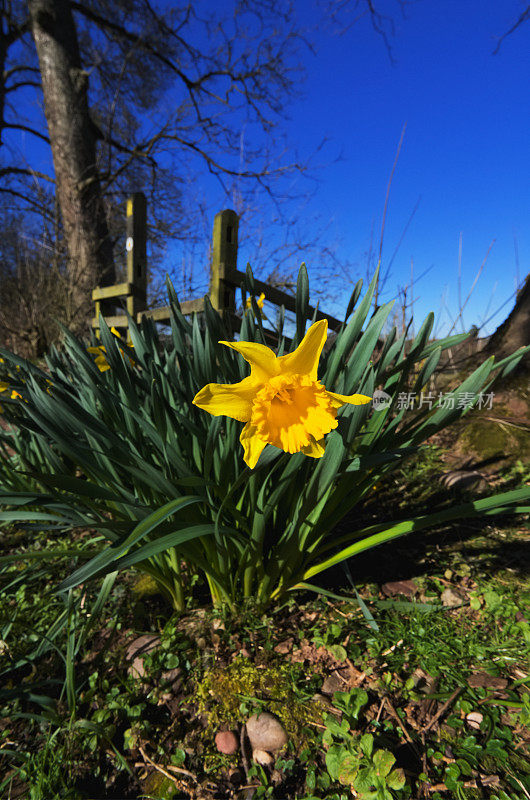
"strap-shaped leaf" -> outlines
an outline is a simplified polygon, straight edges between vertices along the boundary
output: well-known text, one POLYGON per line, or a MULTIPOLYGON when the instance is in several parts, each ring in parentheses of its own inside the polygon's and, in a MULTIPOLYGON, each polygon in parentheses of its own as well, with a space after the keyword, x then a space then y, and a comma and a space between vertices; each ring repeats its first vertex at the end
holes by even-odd
POLYGON ((379 272, 379 266, 375 272, 366 294, 359 307, 346 327, 337 337, 330 352, 325 372, 322 379, 327 388, 332 390, 334 386, 336 376, 340 365, 344 364, 363 326, 369 311, 379 272))
POLYGON ((359 298, 362 288, 363 284, 363 280, 359 279, 355 286, 348 303, 345 316, 345 322, 351 314, 359 298))
POLYGON ((415 394, 421 391, 422 388, 427 384, 434 372, 439 362, 442 350, 438 347, 432 351, 432 352, 421 369, 419 373, 413 388, 413 393, 415 394))
MULTIPOLYGON (((110 566, 106 566, 100 574, 106 574, 109 570, 116 571, 130 567, 155 556, 173 547, 178 548, 190 541, 215 534, 213 523, 195 525, 177 530, 147 543, 130 553, 117 559, 110 566)), ((220 531, 223 535, 238 534, 236 530, 222 525, 220 531)), ((215 570, 211 564, 211 571, 221 582, 224 577, 215 570)))
POLYGON ((296 333, 291 346, 291 352, 296 349, 304 337, 305 333, 307 319, 308 315, 309 297, 309 280, 305 263, 302 263, 299 269, 297 281, 297 288, 295 301, 296 317, 296 333))
MULTIPOLYGON (((520 489, 502 493, 483 499, 462 504, 427 515, 423 515, 410 519, 391 524, 379 524, 367 527, 355 532, 356 537, 364 537, 359 541, 355 542, 327 559, 309 568, 299 580, 307 581, 315 575, 333 566, 366 550, 385 543, 408 533, 415 532, 453 520, 475 517, 489 511, 490 513, 504 508, 507 514, 519 504, 530 499, 530 486, 520 489)), ((333 547, 339 545, 350 538, 351 534, 345 537, 340 537, 334 542, 333 547)))
POLYGON ((132 547, 169 517, 174 514, 193 504, 204 503, 204 498, 191 496, 189 497, 180 497, 171 501, 147 516, 136 526, 128 537, 121 543, 107 548, 77 570, 60 584, 57 591, 65 591, 91 578, 116 562, 132 547))
POLYGON ((395 301, 391 301, 380 308, 373 316, 363 335, 350 358, 350 362, 345 374, 345 385, 344 383, 345 394, 350 394, 355 391, 356 387, 372 356, 375 347, 387 318, 395 301))
POLYGON ((246 279, 249 293, 253 296, 256 293, 253 272, 251 266, 249 262, 247 262, 246 271, 246 279))

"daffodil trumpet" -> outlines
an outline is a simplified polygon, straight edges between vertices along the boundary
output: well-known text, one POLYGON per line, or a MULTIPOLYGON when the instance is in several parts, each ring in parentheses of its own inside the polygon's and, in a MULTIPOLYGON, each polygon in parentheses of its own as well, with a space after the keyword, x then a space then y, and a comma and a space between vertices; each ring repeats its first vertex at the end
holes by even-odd
POLYGON ((371 402, 371 397, 362 394, 344 395, 327 390, 317 378, 318 363, 327 335, 328 322, 324 319, 312 324, 295 352, 279 357, 265 345, 249 342, 219 342, 241 354, 251 367, 251 374, 237 384, 208 384, 197 393, 192 402, 197 406, 215 416, 224 415, 246 423, 239 438, 244 450, 244 461, 251 469, 255 468, 261 453, 268 443, 291 454, 302 453, 313 458, 323 457, 325 450, 325 435, 337 427, 337 411, 344 404, 361 405, 371 402))

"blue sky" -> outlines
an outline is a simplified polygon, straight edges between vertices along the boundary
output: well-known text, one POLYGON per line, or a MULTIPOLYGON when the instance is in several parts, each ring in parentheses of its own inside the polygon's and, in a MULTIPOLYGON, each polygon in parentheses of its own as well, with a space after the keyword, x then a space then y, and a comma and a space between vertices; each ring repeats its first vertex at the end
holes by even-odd
MULTIPOLYGON (((324 0, 294 0, 295 13, 300 26, 317 27, 315 55, 302 52, 307 78, 301 86, 304 97, 287 103, 288 122, 282 123, 287 142, 309 158, 325 136, 330 141, 317 159, 323 166, 313 174, 319 179, 318 190, 307 201, 303 214, 309 232, 322 223, 328 227, 322 242, 332 248, 339 259, 350 264, 349 273, 331 287, 339 302, 321 302, 322 309, 343 317, 351 289, 359 277, 366 279, 370 241, 377 254, 386 187, 404 124, 406 130, 391 189, 385 231, 382 266, 384 272, 407 226, 381 300, 390 300, 409 283, 412 259, 416 278, 428 271, 415 285, 415 330, 430 310, 436 312, 436 335, 447 334, 457 313, 459 242, 462 237, 461 297, 464 301, 493 240, 493 245, 482 274, 463 314, 465 330, 480 323, 505 304, 480 332, 490 334, 511 310, 517 272, 515 246, 518 252, 520 282, 527 275, 530 252, 530 140, 529 109, 530 66, 530 24, 523 25, 504 41, 497 56, 492 54, 498 37, 511 27, 525 6, 522 0, 469 0, 463 3, 455 0, 411 0, 403 20, 396 0, 379 0, 377 7, 394 18, 396 35, 389 37, 395 63, 391 64, 384 44, 365 16, 341 35, 321 18, 324 0)), ((209 239, 214 212, 230 204, 215 181, 205 175, 196 192, 205 198, 212 216, 204 235, 209 239)), ((19 145, 38 162, 37 168, 51 168, 49 152, 32 139, 19 145)), ((328 288, 316 278, 319 264, 310 252, 305 259, 313 288, 328 288)), ((172 246, 167 253, 168 272, 179 271, 180 250, 172 246)), ((240 248, 239 268, 252 260, 251 248, 240 248)), ((296 272, 302 257, 297 256, 284 266, 296 272)), ((37 113, 34 97, 28 98, 27 114, 37 113)), ((266 230, 271 239, 282 234, 272 226, 266 230)), ((228 11, 233 1, 223 0, 228 11)), ((202 292, 207 289, 205 270, 202 292)))
MULTIPOLYGON (((308 154, 326 134, 331 140, 328 153, 342 152, 341 163, 331 163, 319 173, 320 189, 304 213, 331 220, 330 235, 340 241, 338 252, 358 265, 352 272, 352 280, 365 276, 371 230, 377 250, 386 188, 403 125, 407 126, 390 194, 383 250, 383 269, 391 257, 418 199, 419 205, 393 263, 383 300, 390 300, 410 280, 411 258, 416 276, 432 267, 415 288, 415 320, 421 322, 430 309, 436 312, 440 336, 451 327, 447 312, 441 308, 443 296, 454 319, 458 305, 459 238, 462 233, 461 296, 464 301, 491 243, 495 241, 480 278, 463 314, 466 329, 494 312, 514 292, 516 275, 515 238, 518 252, 520 281, 527 274, 530 251, 530 153, 529 97, 530 77, 530 25, 523 26, 504 41, 497 55, 492 55, 498 37, 507 30, 521 13, 522 4, 515 0, 476 2, 418 0, 407 7, 407 19, 401 19, 395 5, 385 4, 396 20, 396 35, 390 39, 395 63, 391 65, 385 47, 364 18, 341 36, 322 31, 317 40, 317 55, 307 58, 306 99, 290 104, 288 134, 308 154)), ((513 307, 512 299, 480 333, 491 333, 513 307)), ((315 18, 305 2, 296 3, 301 20, 310 23, 315 18)), ((347 297, 342 304, 324 307, 339 316, 346 308, 347 297)))

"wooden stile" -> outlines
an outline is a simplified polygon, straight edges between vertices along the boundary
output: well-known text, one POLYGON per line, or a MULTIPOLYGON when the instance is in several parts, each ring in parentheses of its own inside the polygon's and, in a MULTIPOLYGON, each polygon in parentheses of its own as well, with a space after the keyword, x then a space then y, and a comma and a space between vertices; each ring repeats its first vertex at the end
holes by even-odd
MULTIPOLYGON (((170 324, 170 306, 146 310, 147 300, 146 217, 146 197, 139 191, 127 200, 127 281, 113 286, 96 288, 92 295, 95 305, 95 317, 91 322, 99 339, 99 316, 102 301, 116 297, 125 298, 128 313, 139 323, 144 316, 149 316, 153 321, 170 324)), ((236 314, 236 289, 242 285, 246 274, 237 269, 238 234, 239 218, 233 210, 227 209, 215 214, 211 256, 209 297, 213 307, 221 313, 234 331, 240 331, 242 321, 236 314)), ((296 310, 295 298, 279 289, 255 278, 254 283, 256 292, 264 292, 267 300, 292 312, 296 310)), ((183 315, 204 312, 204 298, 196 298, 180 304, 183 315)), ((125 315, 104 317, 109 327, 127 329, 128 321, 125 315)), ((343 323, 332 316, 317 310, 315 320, 327 319, 330 328, 338 332, 343 323)), ((278 345, 276 333, 264 328, 265 339, 272 348, 278 345)), ((314 307, 308 306, 308 315, 312 318, 315 311, 314 307)), ((292 341, 286 337, 287 348, 292 341)))

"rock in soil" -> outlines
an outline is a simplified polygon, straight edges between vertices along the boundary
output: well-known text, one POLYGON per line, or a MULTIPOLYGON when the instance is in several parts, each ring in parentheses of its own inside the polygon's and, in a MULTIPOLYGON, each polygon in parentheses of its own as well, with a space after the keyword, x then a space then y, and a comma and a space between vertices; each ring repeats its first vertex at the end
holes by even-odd
POLYGON ((215 744, 218 751, 224 754, 231 755, 237 752, 238 748, 238 740, 235 734, 231 731, 219 731, 215 737, 215 744))
POLYGON ((136 639, 128 646, 126 654, 127 660, 132 660, 132 664, 128 669, 128 675, 135 678, 143 678, 145 674, 143 659, 147 654, 160 645, 160 636, 151 634, 141 636, 136 639))
POLYGON ((283 727, 277 718, 268 712, 263 712, 258 715, 255 714, 250 717, 246 724, 247 734, 251 744, 253 751, 262 750, 273 752, 280 749, 287 743, 287 735, 283 727))
POLYGON ((252 755, 253 761, 263 766, 270 766, 274 762, 274 758, 270 753, 265 750, 255 749, 252 755))

